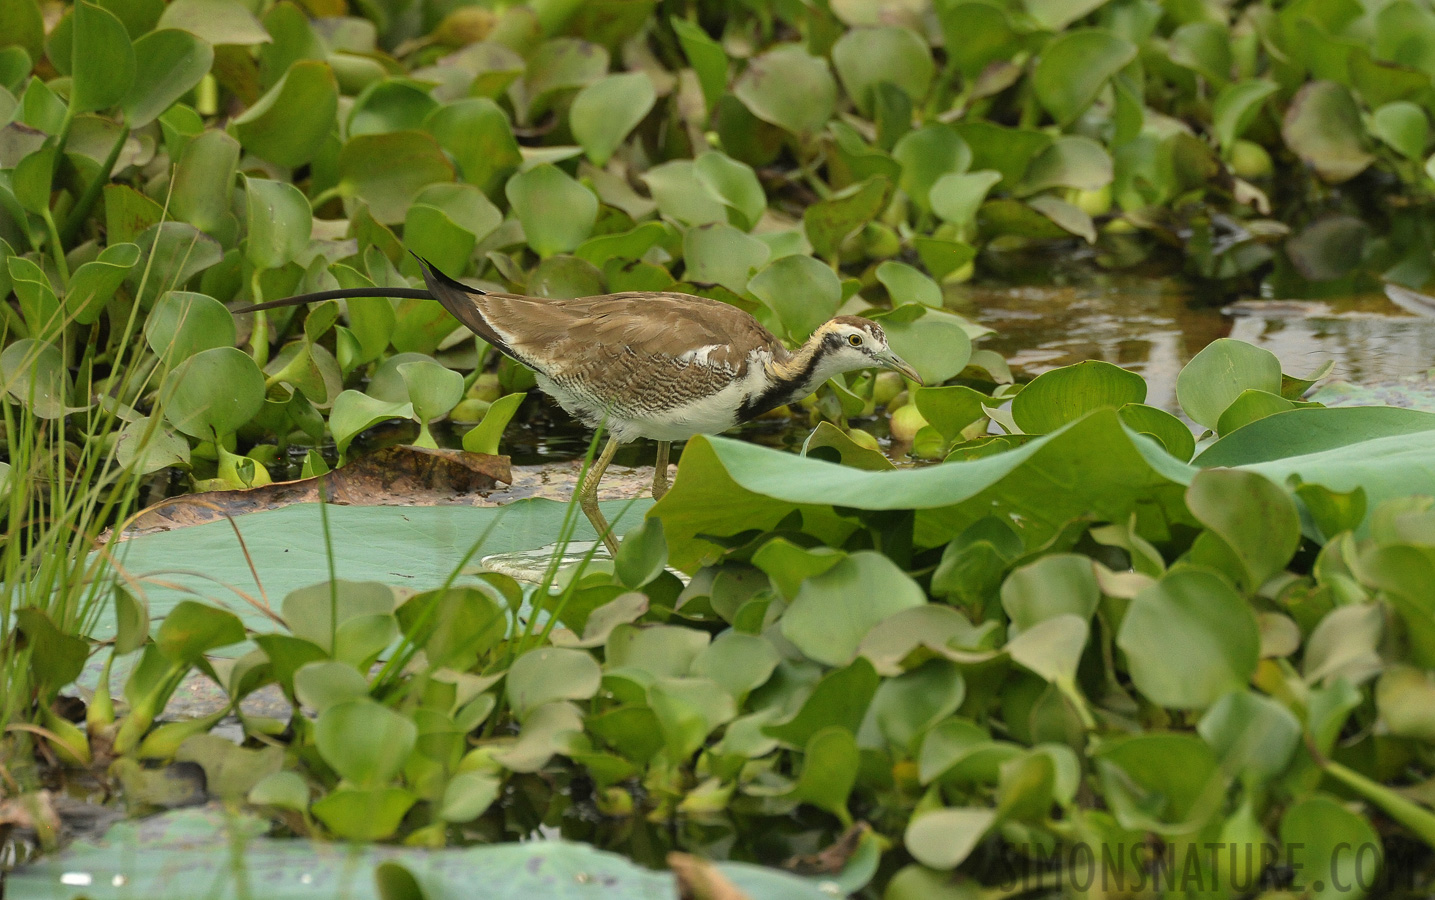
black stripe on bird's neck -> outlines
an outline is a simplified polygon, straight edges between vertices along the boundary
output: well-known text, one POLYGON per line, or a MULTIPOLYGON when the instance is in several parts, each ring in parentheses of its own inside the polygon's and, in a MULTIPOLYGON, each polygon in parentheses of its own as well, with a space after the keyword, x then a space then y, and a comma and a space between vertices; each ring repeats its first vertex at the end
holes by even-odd
POLYGON ((824 357, 830 352, 840 349, 842 340, 840 335, 830 332, 819 342, 806 345, 785 367, 773 367, 778 373, 765 390, 749 397, 738 411, 738 422, 745 422, 783 405, 802 399, 810 391, 806 390, 807 383, 813 376, 824 357))

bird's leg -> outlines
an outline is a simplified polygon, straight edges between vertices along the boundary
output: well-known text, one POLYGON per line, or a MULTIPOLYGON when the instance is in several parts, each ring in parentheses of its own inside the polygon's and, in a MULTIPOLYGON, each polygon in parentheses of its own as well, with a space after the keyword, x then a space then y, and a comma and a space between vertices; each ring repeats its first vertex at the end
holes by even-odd
POLYGON ((657 446, 654 477, 652 485, 652 495, 655 500, 661 500, 669 489, 668 468, 670 441, 658 441, 657 446))
POLYGON ((578 490, 578 497, 581 508, 612 555, 616 556, 618 544, 611 532, 611 528, 603 516, 598 505, 598 486, 619 445, 618 439, 610 437, 604 449, 588 470, 578 490))

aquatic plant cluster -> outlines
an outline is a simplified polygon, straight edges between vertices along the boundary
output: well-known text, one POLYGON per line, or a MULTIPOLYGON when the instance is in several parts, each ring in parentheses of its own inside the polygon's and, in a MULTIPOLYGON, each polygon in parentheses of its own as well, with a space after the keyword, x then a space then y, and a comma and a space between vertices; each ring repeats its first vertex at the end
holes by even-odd
MULTIPOLYGON (((1324 898, 1429 886, 1435 694, 1435 414, 1387 408, 1326 409, 1303 398, 1320 373, 1286 374, 1268 351, 1220 340, 1195 357, 1176 382, 1181 415, 1149 405, 1141 377, 1100 361, 1061 368, 1019 385, 977 325, 944 308, 944 286, 1003 269, 1024 250, 1081 254, 1100 266, 1173 265, 1217 288, 1319 295, 1386 278, 1419 287, 1431 274, 1427 155, 1435 15, 1410 0, 1223 4, 1113 0, 762 3, 539 0, 507 4, 110 0, 64 6, 0 0, 0 367, 4 412, 0 780, 16 800, 0 817, 50 850, 64 828, 38 787, 93 783, 137 814, 217 799, 224 815, 161 820, 234 856, 225 876, 247 886, 246 862, 282 857, 285 836, 402 844, 364 873, 383 896, 474 896, 416 849, 501 842, 554 832, 659 865, 671 849, 727 861, 684 878, 728 879, 757 896, 971 897, 984 890, 1114 891, 1240 894, 1288 888, 1324 898), (409 249, 478 287, 560 297, 630 290, 689 290, 739 306, 794 342, 838 312, 870 315, 928 386, 864 374, 832 381, 792 416, 814 428, 801 456, 716 437, 688 443, 673 491, 628 530, 615 560, 547 571, 538 589, 464 568, 504 522, 495 518, 444 582, 401 588, 343 578, 355 548, 322 535, 333 576, 278 600, 189 599, 156 610, 97 540, 155 491, 253 487, 346 461, 375 424, 411 420, 415 444, 495 453, 532 380, 428 300, 370 300, 236 316, 229 309, 309 290, 419 284, 409 249), (195 671, 223 689, 226 706, 197 720, 165 721, 164 708, 195 671), (860 427, 880 410, 923 467, 899 470, 860 427), (279 717, 242 705, 263 688, 283 696, 279 717), (214 733, 232 715, 242 742, 214 733)), ((8 884, 174 895, 162 865, 132 858, 141 822, 9 877, 8 884), (119 867, 111 880, 56 881, 75 861, 119 867)), ((550 538, 581 536, 573 508, 548 515, 550 538)), ((614 863, 567 846, 560 858, 590 874, 614 863)))

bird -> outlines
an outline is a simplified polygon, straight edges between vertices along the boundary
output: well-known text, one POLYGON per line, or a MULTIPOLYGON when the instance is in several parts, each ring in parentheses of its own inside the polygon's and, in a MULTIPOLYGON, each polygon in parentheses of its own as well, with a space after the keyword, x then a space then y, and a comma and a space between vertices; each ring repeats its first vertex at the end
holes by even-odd
POLYGON ((651 496, 658 501, 669 490, 668 459, 671 442, 722 432, 776 408, 803 399, 835 375, 870 368, 892 369, 921 386, 920 373, 891 349, 881 324, 858 316, 840 315, 819 326, 800 347, 790 350, 747 311, 720 301, 686 293, 637 291, 564 299, 484 291, 455 280, 418 255, 426 288, 356 288, 309 293, 234 309, 244 313, 334 299, 415 298, 436 300, 461 323, 506 356, 532 370, 539 388, 579 421, 607 431, 609 440, 576 489, 578 503, 611 554, 617 555, 617 542, 597 503, 598 485, 619 446, 643 437, 657 442, 657 455, 651 496))

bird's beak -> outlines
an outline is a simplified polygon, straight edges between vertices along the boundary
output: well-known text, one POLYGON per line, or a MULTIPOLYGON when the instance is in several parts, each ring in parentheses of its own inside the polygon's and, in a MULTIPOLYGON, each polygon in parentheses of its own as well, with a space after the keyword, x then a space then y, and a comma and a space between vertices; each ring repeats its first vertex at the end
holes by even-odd
POLYGON ((913 367, 890 350, 887 350, 877 354, 877 358, 883 367, 897 371, 920 386, 924 384, 922 377, 913 367))

